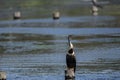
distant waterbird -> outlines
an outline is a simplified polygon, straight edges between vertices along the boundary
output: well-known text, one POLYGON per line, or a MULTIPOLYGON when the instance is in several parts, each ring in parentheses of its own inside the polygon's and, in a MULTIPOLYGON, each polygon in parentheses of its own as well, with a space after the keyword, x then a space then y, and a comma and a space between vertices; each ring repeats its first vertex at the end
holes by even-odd
POLYGON ((93 7, 94 6, 96 6, 98 8, 102 8, 104 7, 97 3, 97 0, 96 0, 92 0, 93 7))

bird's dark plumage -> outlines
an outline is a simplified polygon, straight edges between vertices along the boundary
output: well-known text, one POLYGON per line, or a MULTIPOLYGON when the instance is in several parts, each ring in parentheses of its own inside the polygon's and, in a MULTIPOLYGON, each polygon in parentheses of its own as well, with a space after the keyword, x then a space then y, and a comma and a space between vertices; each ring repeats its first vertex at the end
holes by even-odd
POLYGON ((103 6, 102 6, 93 0, 92 1, 93 5, 99 8, 103 8, 103 6))
POLYGON ((76 60, 75 55, 71 55, 67 54, 66 57, 66 61, 68 69, 69 68, 74 68, 74 73, 76 69, 76 60))
POLYGON ((67 51, 69 52, 67 53, 72 54, 74 52, 73 49, 71 49, 67 51))

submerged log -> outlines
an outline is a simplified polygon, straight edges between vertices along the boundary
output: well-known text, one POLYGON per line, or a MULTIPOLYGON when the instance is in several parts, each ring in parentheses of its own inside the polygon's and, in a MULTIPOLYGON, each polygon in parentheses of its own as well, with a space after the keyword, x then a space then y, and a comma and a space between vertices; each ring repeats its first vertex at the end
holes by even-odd
POLYGON ((13 18, 14 20, 22 18, 21 17, 21 12, 20 11, 16 11, 13 15, 13 18))
POLYGON ((2 71, 0 71, 0 80, 6 80, 6 73, 2 71))
POLYGON ((74 68, 67 68, 67 70, 65 70, 65 80, 74 80, 75 79, 75 75, 74 68))
POLYGON ((54 13, 53 11, 53 19, 55 20, 60 18, 60 12, 59 11, 55 11, 54 13))

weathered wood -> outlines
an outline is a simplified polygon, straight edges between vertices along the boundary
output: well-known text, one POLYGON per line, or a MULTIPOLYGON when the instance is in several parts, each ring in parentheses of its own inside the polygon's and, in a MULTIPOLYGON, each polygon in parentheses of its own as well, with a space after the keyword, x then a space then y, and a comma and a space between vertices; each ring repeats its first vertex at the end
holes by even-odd
POLYGON ((92 12, 98 12, 98 7, 93 5, 92 8, 92 12))
POLYGON ((22 18, 21 17, 21 12, 19 11, 15 11, 17 12, 14 12, 13 16, 14 20, 22 18))
POLYGON ((6 80, 6 73, 2 71, 0 71, 0 80, 6 80))
POLYGON ((92 14, 93 16, 97 16, 98 14, 98 12, 93 12, 92 14))
POLYGON ((59 19, 60 17, 60 12, 59 11, 55 11, 54 13, 53 11, 53 17, 54 21, 55 19, 59 19))
POLYGON ((92 8, 92 14, 95 16, 99 15, 98 14, 98 10, 100 9, 96 8, 98 7, 93 5, 92 8))
POLYGON ((65 80, 74 80, 75 79, 75 75, 74 68, 67 68, 67 70, 65 70, 65 80))

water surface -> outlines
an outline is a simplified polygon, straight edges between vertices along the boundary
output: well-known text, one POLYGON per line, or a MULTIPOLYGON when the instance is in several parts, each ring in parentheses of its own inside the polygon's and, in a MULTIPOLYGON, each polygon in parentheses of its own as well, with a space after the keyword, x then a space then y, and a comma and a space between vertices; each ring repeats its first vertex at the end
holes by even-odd
POLYGON ((67 36, 72 34, 72 43, 73 43, 77 61, 77 65, 76 76, 75 80, 119 80, 120 78, 120 23, 119 10, 120 6, 114 1, 108 0, 105 1, 101 0, 98 2, 103 5, 105 9, 99 9, 99 16, 93 16, 90 12, 91 8, 91 4, 90 0, 65 0, 57 1, 53 0, 54 3, 50 3, 52 2, 47 0, 46 1, 38 0, 23 0, 17 1, 15 0, 11 1, 5 0, 1 0, 4 5, 0 5, 0 18, 1 16, 0 23, 0 71, 5 71, 7 74, 7 80, 64 80, 64 70, 66 69, 66 65, 65 60, 68 49, 68 45, 67 36), (13 20, 12 17, 13 12, 17 10, 22 11, 22 18, 19 20, 13 20), (51 15, 54 10, 58 10, 61 11, 61 16, 59 20, 53 20, 51 15))

